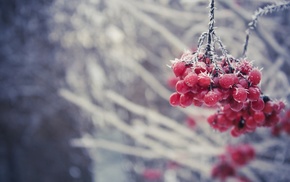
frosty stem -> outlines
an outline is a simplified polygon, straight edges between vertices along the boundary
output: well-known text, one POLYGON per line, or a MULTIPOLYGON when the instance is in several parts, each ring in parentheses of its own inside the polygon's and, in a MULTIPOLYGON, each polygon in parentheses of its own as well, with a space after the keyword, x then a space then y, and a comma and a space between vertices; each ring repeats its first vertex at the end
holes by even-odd
POLYGON ((211 0, 210 3, 209 7, 210 7, 209 15, 210 19, 209 23, 208 36, 207 34, 208 38, 206 50, 206 55, 212 56, 212 41, 214 30, 214 13, 215 5, 214 0, 211 0))
POLYGON ((246 31, 246 37, 244 46, 243 51, 243 57, 246 57, 246 55, 249 39, 250 35, 250 31, 256 28, 258 22, 258 18, 261 16, 266 15, 266 14, 276 12, 285 10, 289 8, 290 8, 290 2, 285 2, 281 4, 278 4, 270 5, 263 7, 265 8, 260 8, 257 10, 255 12, 250 23, 249 22, 248 27, 246 31))

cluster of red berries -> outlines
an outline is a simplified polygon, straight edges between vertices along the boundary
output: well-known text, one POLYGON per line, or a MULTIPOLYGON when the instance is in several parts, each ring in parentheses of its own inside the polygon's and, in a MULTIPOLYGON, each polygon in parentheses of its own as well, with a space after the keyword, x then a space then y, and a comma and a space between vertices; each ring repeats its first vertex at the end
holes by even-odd
POLYGON ((218 112, 208 118, 208 121, 212 127, 220 131, 225 131, 233 127, 232 134, 234 136, 238 136, 247 131, 254 131, 257 126, 274 126, 279 120, 278 114, 285 106, 283 102, 274 102, 268 97, 263 95, 258 85, 261 81, 262 75, 260 70, 253 67, 252 63, 245 59, 239 60, 232 57, 220 57, 216 55, 211 56, 201 53, 192 53, 188 51, 182 55, 180 59, 175 59, 172 63, 171 67, 175 75, 178 80, 175 85, 176 92, 175 92, 170 96, 169 101, 172 106, 176 106, 187 107, 191 105, 200 106, 204 105, 209 107, 218 106, 219 108, 218 112))
POLYGON ((272 101, 266 96, 262 96, 262 106, 263 106, 261 110, 254 110, 252 104, 248 103, 244 103, 243 108, 239 111, 235 111, 231 108, 229 104, 220 107, 216 113, 208 117, 208 123, 215 129, 221 132, 226 131, 231 127, 231 135, 235 137, 239 136, 246 132, 253 132, 258 127, 271 127, 276 125, 280 121, 279 114, 285 106, 283 102, 279 101, 272 101))
POLYGON ((237 178, 237 181, 245 181, 243 182, 250 181, 250 180, 245 177, 238 176, 237 173, 238 168, 244 166, 254 159, 255 155, 255 151, 253 147, 251 145, 245 144, 240 144, 242 145, 234 146, 236 147, 232 146, 227 147, 226 153, 220 156, 219 157, 219 161, 212 169, 212 173, 211 173, 213 178, 219 179, 223 181, 227 178, 229 177, 233 177, 237 178))
POLYGON ((272 135, 277 136, 279 136, 283 131, 288 135, 290 136, 290 109, 288 109, 282 117, 281 122, 280 122, 274 126, 272 128, 272 135))

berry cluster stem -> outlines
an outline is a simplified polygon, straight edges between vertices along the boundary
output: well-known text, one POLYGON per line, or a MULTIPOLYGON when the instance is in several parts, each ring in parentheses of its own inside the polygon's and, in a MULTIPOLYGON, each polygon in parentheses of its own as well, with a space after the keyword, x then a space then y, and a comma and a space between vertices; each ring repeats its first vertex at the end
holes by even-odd
POLYGON ((214 22, 215 22, 214 18, 214 14, 215 4, 214 0, 211 0, 210 3, 210 8, 209 15, 210 19, 209 23, 208 36, 208 40, 206 50, 206 55, 212 56, 212 39, 214 31, 214 22))

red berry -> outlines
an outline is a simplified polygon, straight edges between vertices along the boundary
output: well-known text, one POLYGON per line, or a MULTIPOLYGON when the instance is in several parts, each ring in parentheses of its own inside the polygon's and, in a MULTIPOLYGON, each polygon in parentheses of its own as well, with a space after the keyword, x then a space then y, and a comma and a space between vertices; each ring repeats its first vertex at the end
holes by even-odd
POLYGON ((247 60, 244 60, 240 61, 237 67, 237 70, 241 72, 241 73, 245 75, 250 74, 248 73, 252 70, 252 66, 251 62, 250 62, 247 60))
POLYGON ((248 80, 253 84, 251 85, 256 85, 260 83, 261 79, 261 75, 262 77, 261 73, 262 72, 257 69, 253 69, 249 74, 248 80))
POLYGON ((210 115, 207 119, 207 121, 210 125, 212 127, 215 129, 219 128, 218 127, 217 122, 216 118, 217 120, 217 114, 212 114, 214 115, 210 115))
POLYGON ((209 91, 204 97, 204 103, 209 106, 213 106, 218 102, 219 98, 219 97, 218 93, 217 93, 213 91, 209 91))
POLYGON ((257 126, 257 124, 253 117, 249 117, 246 121, 246 127, 253 129, 255 129, 257 126))
POLYGON ((259 99, 260 97, 260 91, 258 87, 252 86, 254 87, 249 87, 248 92, 248 99, 252 101, 255 101, 259 99))
POLYGON ((193 101, 193 98, 194 94, 190 92, 189 92, 185 94, 182 94, 180 97, 180 106, 185 107, 187 107, 191 105, 193 101))
POLYGON ((223 115, 218 115, 217 118, 217 122, 219 126, 228 127, 230 127, 232 125, 232 121, 228 119, 228 118, 223 115))
POLYGON ((186 69, 182 75, 182 76, 179 77, 182 79, 184 79, 188 74, 192 72, 192 69, 190 67, 186 68, 186 69))
POLYGON ((176 92, 172 94, 171 95, 169 99, 170 104, 173 106, 179 106, 180 101, 179 103, 180 99, 180 94, 176 92))
POLYGON ((263 111, 265 114, 271 114, 273 111, 273 105, 271 101, 267 102, 266 101, 263 111))
POLYGON ((273 110, 278 113, 280 113, 282 109, 286 108, 285 107, 285 103, 281 101, 274 103, 273 106, 273 110))
POLYGON ((180 61, 177 59, 175 60, 178 62, 174 62, 172 66, 173 71, 176 76, 177 77, 182 76, 186 69, 186 63, 182 61, 180 61))
POLYGON ((176 91, 181 94, 184 94, 190 91, 190 87, 189 86, 185 84, 184 80, 179 80, 176 84, 176 91))
POLYGON ((224 99, 228 99, 231 94, 231 90, 229 89, 222 89, 218 88, 218 90, 221 94, 221 98, 224 99))
POLYGON ((219 99, 217 100, 221 100, 223 97, 224 92, 223 94, 221 90, 222 89, 216 88, 214 88, 213 91, 218 95, 219 99))
POLYGON ((267 116, 266 121, 267 122, 263 125, 270 127, 276 125, 280 120, 279 116, 277 114, 273 114, 269 116, 267 116))
POLYGON ((265 121, 265 116, 263 112, 262 111, 259 111, 255 112, 254 116, 254 120, 259 124, 263 124, 265 121))
POLYGON ((233 99, 230 101, 231 110, 236 111, 234 112, 238 112, 243 109, 244 105, 244 103, 242 102, 238 102, 233 99))
POLYGON ((260 98, 256 101, 252 101, 251 104, 251 108, 255 111, 262 111, 264 107, 265 104, 264 103, 263 99, 260 98))
POLYGON ((230 101, 230 107, 233 111, 238 112, 241 110, 242 110, 243 106, 244 106, 243 102, 238 102, 233 99, 230 101))
POLYGON ((184 82, 190 87, 192 87, 198 83, 198 77, 196 73, 190 73, 184 78, 184 82))
POLYGON ((211 81, 211 80, 210 76, 204 73, 202 73, 198 75, 198 84, 202 87, 208 87, 210 85, 211 81))
POLYGON ((246 154, 242 154, 244 153, 238 149, 236 149, 232 151, 231 154, 231 158, 234 163, 239 166, 242 166, 246 164, 247 162, 245 155, 246 154))
POLYGON ((244 88, 235 88, 232 95, 234 99, 238 102, 242 102, 246 101, 247 97, 247 90, 244 88))
POLYGON ((249 85, 248 81, 244 78, 240 78, 239 80, 239 84, 244 88, 248 88, 249 86, 249 85))
POLYGON ((222 75, 219 79, 219 83, 222 88, 228 88, 232 87, 235 82, 235 79, 236 75, 232 74, 226 74, 222 75))
POLYGON ((207 71, 206 67, 207 68, 205 63, 203 62, 198 62, 195 64, 194 71, 196 74, 199 74, 203 72, 206 72, 207 71))
POLYGON ((197 93, 195 97, 195 99, 200 101, 203 102, 204 100, 205 95, 208 93, 208 90, 203 88, 199 88, 197 93))
POLYGON ((234 137, 238 137, 242 134, 241 131, 240 133, 238 129, 234 128, 231 130, 231 135, 234 137))

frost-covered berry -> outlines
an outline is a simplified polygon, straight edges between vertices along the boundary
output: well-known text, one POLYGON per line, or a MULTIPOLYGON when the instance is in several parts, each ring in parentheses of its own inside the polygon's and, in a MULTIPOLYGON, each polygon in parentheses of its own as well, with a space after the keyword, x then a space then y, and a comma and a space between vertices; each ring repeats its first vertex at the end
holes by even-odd
POLYGON ((232 95, 235 101, 236 100, 238 102, 245 102, 247 98, 247 90, 245 88, 241 87, 242 88, 235 88, 232 95))
POLYGON ((214 106, 219 100, 219 94, 217 92, 213 91, 209 91, 204 97, 204 103, 209 106, 214 106))
POLYGON ((237 70, 241 72, 241 73, 245 75, 249 74, 249 73, 252 69, 253 66, 252 63, 247 60, 241 60, 237 67, 237 70))
POLYGON ((184 80, 179 80, 176 84, 176 91, 181 94, 184 94, 190 91, 191 88, 187 85, 185 84, 184 80))
POLYGON ((254 86, 253 87, 249 87, 248 92, 248 99, 252 101, 255 101, 259 99, 260 97, 260 91, 258 87, 254 86))
POLYGON ((183 94, 180 96, 180 106, 183 107, 187 107, 191 105, 193 101, 193 98, 194 94, 190 92, 183 94))
POLYGON ((198 82, 198 75, 197 74, 192 72, 193 73, 189 73, 184 79, 185 84, 186 84, 191 87, 195 86, 198 82))
POLYGON ((223 88, 227 88, 225 89, 232 87, 234 85, 236 76, 233 74, 225 74, 221 76, 220 75, 219 81, 219 85, 223 88))
POLYGON ((241 109, 242 111, 242 109, 244 105, 244 103, 242 102, 238 102, 233 99, 230 101, 230 108, 234 111, 239 112, 241 109))
POLYGON ((261 71, 256 68, 252 70, 249 74, 248 79, 252 84, 253 85, 258 85, 260 83, 261 79, 261 71))
POLYGON ((202 87, 208 87, 210 85, 211 81, 211 77, 208 75, 204 73, 200 73, 198 76, 198 84, 202 87))
POLYGON ((249 84, 248 80, 244 78, 240 78, 239 81, 239 83, 242 87, 247 89, 248 87, 249 89, 249 84))
POLYGON ((176 59, 172 66, 172 69, 176 77, 178 77, 182 76, 185 71, 187 67, 186 68, 186 63, 182 61, 180 61, 177 59, 176 59))

